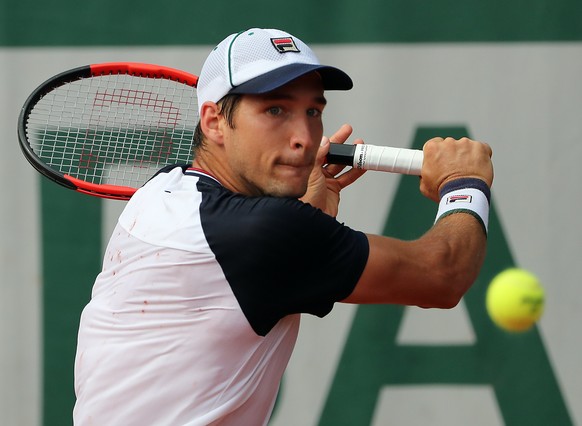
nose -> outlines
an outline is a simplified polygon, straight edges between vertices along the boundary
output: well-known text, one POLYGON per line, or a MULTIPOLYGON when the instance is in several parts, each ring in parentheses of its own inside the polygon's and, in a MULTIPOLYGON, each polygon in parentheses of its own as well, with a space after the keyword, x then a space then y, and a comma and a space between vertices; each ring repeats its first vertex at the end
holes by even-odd
POLYGON ((307 150, 311 149, 318 144, 323 134, 323 131, 320 126, 314 123, 307 117, 302 117, 292 122, 290 130, 291 134, 290 141, 291 148, 294 150, 307 150))

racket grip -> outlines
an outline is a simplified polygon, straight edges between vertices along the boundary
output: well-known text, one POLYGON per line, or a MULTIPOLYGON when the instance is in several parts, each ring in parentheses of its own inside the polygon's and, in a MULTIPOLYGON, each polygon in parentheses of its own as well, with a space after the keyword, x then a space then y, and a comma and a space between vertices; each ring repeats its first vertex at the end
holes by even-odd
POLYGON ((378 146, 365 144, 349 145, 331 143, 327 158, 327 162, 331 164, 337 164, 348 165, 358 169, 381 171, 395 173, 420 176, 423 160, 423 152, 419 150, 378 146))

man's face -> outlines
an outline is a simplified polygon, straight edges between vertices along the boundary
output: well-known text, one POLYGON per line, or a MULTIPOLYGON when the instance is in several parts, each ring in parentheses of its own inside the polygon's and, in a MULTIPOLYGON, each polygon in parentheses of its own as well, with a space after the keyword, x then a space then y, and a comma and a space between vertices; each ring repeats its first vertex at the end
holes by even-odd
POLYGON ((298 197, 304 195, 323 133, 322 114, 326 102, 320 76, 315 73, 310 73, 266 94, 258 95, 244 95, 235 111, 234 120, 234 128, 227 128, 225 134, 225 146, 226 158, 231 172, 232 186, 239 192, 249 195, 262 195, 298 197))

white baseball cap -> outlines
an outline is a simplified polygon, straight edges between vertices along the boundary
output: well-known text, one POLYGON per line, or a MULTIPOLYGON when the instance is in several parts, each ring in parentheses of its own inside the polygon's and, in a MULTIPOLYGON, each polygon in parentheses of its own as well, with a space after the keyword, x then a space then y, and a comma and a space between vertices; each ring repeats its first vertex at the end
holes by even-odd
POLYGON ((254 28, 230 35, 214 48, 207 58, 200 73, 197 89, 199 113, 203 104, 208 101, 217 102, 228 94, 257 94, 269 92, 309 72, 316 71, 320 74, 325 90, 350 90, 353 86, 351 78, 344 72, 334 67, 322 65, 311 49, 299 39, 281 30, 254 28))

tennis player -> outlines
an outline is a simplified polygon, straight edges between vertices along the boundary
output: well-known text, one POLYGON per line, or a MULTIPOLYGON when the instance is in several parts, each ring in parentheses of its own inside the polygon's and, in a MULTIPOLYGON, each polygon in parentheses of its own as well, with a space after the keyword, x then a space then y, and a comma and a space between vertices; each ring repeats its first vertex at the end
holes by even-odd
MULTIPOLYGON (((326 316, 335 303, 386 303, 448 308, 456 305, 478 275, 485 253, 490 188, 493 178, 490 146, 467 139, 432 139, 425 144, 420 191, 439 205, 434 226, 416 241, 405 241, 356 231, 336 220, 340 191, 358 179, 363 172, 352 169, 340 175, 342 166, 324 165, 330 139, 323 137, 322 113, 326 105, 325 90, 350 90, 352 79, 338 68, 321 65, 311 49, 295 36, 275 29, 253 29, 228 36, 209 55, 201 72, 198 89, 200 120, 196 135, 194 164, 163 169, 134 195, 122 213, 107 248, 103 266, 81 318, 75 368, 76 403, 73 416, 76 425, 266 425, 269 419, 282 376, 295 345, 301 313, 326 316)), ((331 137, 334 142, 346 142, 353 129, 346 124, 331 137)))

